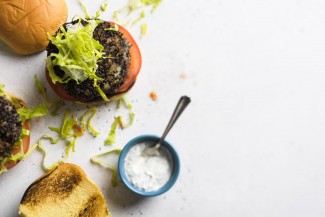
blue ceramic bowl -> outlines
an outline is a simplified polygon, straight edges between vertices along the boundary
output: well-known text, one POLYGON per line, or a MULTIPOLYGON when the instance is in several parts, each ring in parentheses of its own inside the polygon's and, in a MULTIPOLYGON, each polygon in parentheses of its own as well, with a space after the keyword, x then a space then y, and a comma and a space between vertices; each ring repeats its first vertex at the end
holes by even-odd
POLYGON ((164 193, 170 189, 173 186, 177 179, 179 175, 180 169, 180 161, 177 153, 173 147, 172 148, 171 144, 166 141, 165 140, 163 144, 162 145, 170 154, 172 162, 172 170, 171 175, 169 181, 164 185, 157 190, 150 191, 146 191, 133 185, 130 180, 129 180, 124 167, 125 159, 128 152, 133 146, 145 141, 148 142, 154 143, 154 144, 158 142, 160 137, 159 137, 152 135, 143 135, 135 138, 128 142, 120 154, 118 164, 118 171, 121 178, 126 187, 136 194, 147 197, 156 196, 160 195, 164 193))

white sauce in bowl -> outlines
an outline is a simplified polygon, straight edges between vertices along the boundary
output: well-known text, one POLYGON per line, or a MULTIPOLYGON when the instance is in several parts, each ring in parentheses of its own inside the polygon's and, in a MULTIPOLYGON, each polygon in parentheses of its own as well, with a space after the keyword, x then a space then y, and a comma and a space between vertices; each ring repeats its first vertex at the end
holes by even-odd
POLYGON ((172 159, 169 152, 162 145, 159 149, 160 155, 158 156, 145 156, 141 154, 146 148, 153 145, 153 143, 147 142, 142 142, 133 146, 128 152, 125 159, 124 167, 127 177, 132 184, 137 187, 146 191, 152 191, 157 190, 166 184, 170 178, 172 171, 172 159))

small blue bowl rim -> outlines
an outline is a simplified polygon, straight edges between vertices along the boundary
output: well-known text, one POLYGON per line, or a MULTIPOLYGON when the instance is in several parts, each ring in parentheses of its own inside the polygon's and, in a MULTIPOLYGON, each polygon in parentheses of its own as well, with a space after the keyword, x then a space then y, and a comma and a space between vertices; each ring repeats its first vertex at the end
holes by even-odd
POLYGON ((180 169, 180 162, 179 157, 176 151, 173 147, 168 141, 164 140, 163 146, 170 152, 172 160, 173 160, 173 168, 171 176, 168 182, 163 186, 157 190, 153 191, 145 191, 136 187, 128 180, 124 167, 124 161, 127 154, 131 147, 136 144, 140 143, 140 142, 149 140, 157 142, 159 141, 160 137, 153 135, 142 135, 137 137, 136 137, 129 141, 122 150, 119 157, 118 164, 118 170, 120 177, 122 181, 128 189, 139 195, 147 197, 157 196, 162 194, 168 191, 175 183, 179 175, 180 169))

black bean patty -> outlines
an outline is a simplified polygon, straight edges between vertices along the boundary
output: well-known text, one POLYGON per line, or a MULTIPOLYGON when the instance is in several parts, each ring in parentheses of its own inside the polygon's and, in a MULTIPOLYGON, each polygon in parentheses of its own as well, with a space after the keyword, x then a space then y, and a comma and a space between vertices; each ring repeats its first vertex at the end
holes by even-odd
POLYGON ((18 141, 22 128, 22 123, 19 115, 14 105, 4 97, 0 96, 0 161, 5 157, 9 156, 11 153, 13 144, 18 141))
MULTIPOLYGON (((98 68, 96 72, 97 76, 104 79, 102 81, 98 81, 97 83, 104 93, 108 96, 113 95, 120 86, 124 83, 130 64, 130 54, 129 50, 132 45, 126 40, 121 32, 113 30, 104 30, 112 27, 109 22, 104 21, 96 27, 93 33, 93 38, 97 40, 104 48, 105 58, 100 59, 98 62, 98 68)), ((87 79, 78 84, 73 80, 63 84, 64 89, 68 92, 68 94, 82 101, 90 101, 100 97, 98 90, 94 86, 94 80, 87 79)), ((50 42, 47 48, 47 53, 48 57, 52 53, 58 53, 58 48, 50 42)), ((55 66, 54 68, 55 72, 58 76, 63 77, 64 73, 59 67, 55 66)), ((78 22, 78 20, 73 21, 69 23, 74 24, 78 22)), ((82 21, 83 26, 87 24, 87 21, 82 21)), ((64 27, 68 24, 67 22, 64 27)))

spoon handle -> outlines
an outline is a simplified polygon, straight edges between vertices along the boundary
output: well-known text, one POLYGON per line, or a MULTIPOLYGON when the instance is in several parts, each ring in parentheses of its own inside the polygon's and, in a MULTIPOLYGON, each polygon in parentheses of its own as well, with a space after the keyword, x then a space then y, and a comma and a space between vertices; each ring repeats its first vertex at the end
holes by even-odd
POLYGON ((161 144, 174 124, 185 109, 191 101, 191 99, 187 96, 182 96, 179 100, 177 106, 176 106, 174 111, 166 128, 158 143, 159 144, 161 144))

